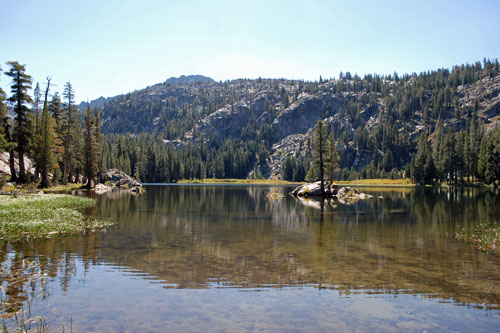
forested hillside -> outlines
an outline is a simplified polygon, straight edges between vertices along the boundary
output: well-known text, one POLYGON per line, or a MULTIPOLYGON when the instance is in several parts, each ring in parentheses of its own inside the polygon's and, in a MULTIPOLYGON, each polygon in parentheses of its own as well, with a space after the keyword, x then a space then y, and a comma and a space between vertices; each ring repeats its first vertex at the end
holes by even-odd
POLYGON ((339 162, 329 166, 335 179, 384 178, 410 178, 419 183, 466 183, 479 181, 491 184, 500 179, 500 73, 498 61, 486 60, 473 64, 409 75, 367 75, 362 78, 348 72, 335 79, 310 82, 280 79, 242 79, 220 82, 201 76, 185 76, 120 96, 104 98, 80 104, 80 114, 74 104, 74 95, 70 81, 65 85, 62 99, 58 93, 52 94, 49 77, 44 92, 37 83, 32 99, 28 93, 33 81, 18 62, 6 63, 12 69, 4 74, 12 79, 11 96, 0 90, 0 148, 8 153, 12 179, 22 183, 31 180, 20 163, 18 176, 14 170, 16 157, 27 156, 35 161, 35 179, 40 176, 46 186, 49 182, 48 174, 53 173, 55 182, 76 181, 83 174, 92 180, 108 168, 118 168, 146 182, 173 182, 185 178, 275 178, 295 181, 312 180, 319 174, 313 158, 315 126, 321 122, 330 146, 338 150, 339 162), (9 117, 9 105, 15 117, 9 117))
POLYGON ((137 91, 107 99, 102 108, 103 133, 107 135, 103 148, 104 168, 117 167, 135 175, 144 181, 175 181, 182 178, 225 178, 270 177, 291 180, 303 180, 311 165, 312 133, 318 120, 323 120, 327 131, 334 134, 341 158, 338 178, 345 179, 388 177, 412 177, 416 182, 426 183, 438 181, 461 182, 477 179, 486 180, 485 173, 494 174, 492 163, 498 135, 493 130, 500 117, 500 73, 498 60, 480 62, 416 74, 368 75, 361 77, 347 72, 336 79, 313 82, 279 79, 234 80, 223 82, 192 78, 179 81, 171 80, 137 91))

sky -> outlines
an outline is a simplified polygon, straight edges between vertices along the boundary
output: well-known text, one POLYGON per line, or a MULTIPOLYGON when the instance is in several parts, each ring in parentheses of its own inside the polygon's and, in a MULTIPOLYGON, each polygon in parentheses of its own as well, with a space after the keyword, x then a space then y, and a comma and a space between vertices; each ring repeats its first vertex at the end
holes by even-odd
MULTIPOLYGON (((42 84, 49 75, 55 85, 52 92, 62 91, 67 80, 73 84, 77 102, 122 94, 164 81, 173 76, 200 74, 224 81, 239 78, 279 78, 319 80, 320 75, 324 78, 338 77, 339 72, 391 74, 419 72, 490 59, 500 59, 500 1, 467 1, 457 0, 407 1, 273 0, 221 1, 181 0, 136 1, 116 0, 83 1, 57 0, 0 0, 0 66, 4 71, 9 68, 5 63, 12 60, 26 65, 27 73, 42 84)), ((1 74, 0 85, 8 93, 11 78, 1 74)))

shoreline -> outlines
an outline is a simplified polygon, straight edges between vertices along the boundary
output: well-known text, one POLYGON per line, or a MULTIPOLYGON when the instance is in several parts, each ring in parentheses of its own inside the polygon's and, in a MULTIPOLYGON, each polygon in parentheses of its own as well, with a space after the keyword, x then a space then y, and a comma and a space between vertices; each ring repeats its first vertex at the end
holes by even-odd
MULTIPOLYGON (((360 179, 362 180, 346 181, 334 181, 338 186, 366 187, 404 188, 494 188, 490 185, 480 184, 454 184, 450 185, 446 184, 422 185, 413 183, 408 179, 360 179)), ((306 184, 308 182, 293 182, 280 180, 262 179, 257 180, 247 179, 207 179, 201 180, 197 179, 189 180, 184 179, 174 183, 144 183, 144 185, 164 185, 168 184, 173 185, 289 185, 293 186, 306 184)))

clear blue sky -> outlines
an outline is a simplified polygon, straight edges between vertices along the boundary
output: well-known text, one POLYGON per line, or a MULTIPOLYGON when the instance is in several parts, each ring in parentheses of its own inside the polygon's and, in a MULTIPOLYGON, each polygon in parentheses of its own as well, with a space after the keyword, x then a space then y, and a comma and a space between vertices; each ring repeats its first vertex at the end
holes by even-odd
MULTIPOLYGON (((100 0, 70 1, 0 0, 0 61, 2 69, 6 71, 5 61, 14 60, 27 65, 27 71, 37 82, 49 75, 57 85, 56 90, 61 91, 66 80, 73 83, 78 101, 105 96, 112 96, 142 88, 182 74, 203 74, 218 80, 265 77, 317 80, 321 74, 325 78, 337 76, 340 71, 362 74, 375 72, 381 74, 415 72, 473 62, 487 58, 500 58, 500 1, 438 1, 313 1, 274 0, 222 1, 213 0, 151 1, 100 0)), ((0 83, 5 91, 10 81, 3 74, 0 83)))

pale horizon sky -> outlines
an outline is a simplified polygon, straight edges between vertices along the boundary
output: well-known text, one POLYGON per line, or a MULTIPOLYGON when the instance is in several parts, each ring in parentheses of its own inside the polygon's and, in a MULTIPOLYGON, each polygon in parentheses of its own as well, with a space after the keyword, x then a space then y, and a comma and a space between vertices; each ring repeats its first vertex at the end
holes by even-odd
MULTIPOLYGON (((500 58, 500 1, 485 1, 295 1, 291 0, 213 1, 188 0, 178 1, 135 1, 113 0, 66 1, 2 0, 0 4, 0 32, 1 36, 0 65, 4 71, 8 70, 5 61, 14 60, 26 65, 27 73, 42 84, 48 75, 57 86, 51 92, 62 92, 65 82, 70 81, 74 85, 77 102, 122 94, 164 81, 173 76, 200 74, 222 81, 240 78, 281 78, 313 80, 338 76, 339 72, 391 74, 395 71, 401 74, 424 71, 490 59, 500 58)), ((2 73, 0 84, 9 96, 10 79, 2 73)))

